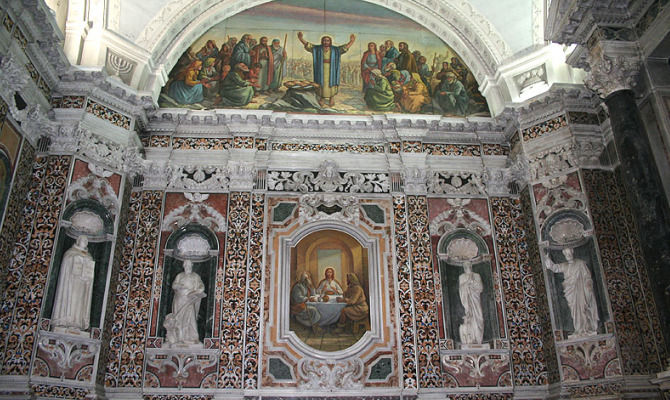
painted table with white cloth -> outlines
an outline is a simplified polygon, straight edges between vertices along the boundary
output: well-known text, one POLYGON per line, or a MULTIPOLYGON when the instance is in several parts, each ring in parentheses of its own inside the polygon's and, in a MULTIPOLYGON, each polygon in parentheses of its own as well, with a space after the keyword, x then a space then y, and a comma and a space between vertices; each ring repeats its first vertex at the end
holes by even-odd
POLYGON ((337 299, 343 296, 327 296, 329 297, 327 302, 322 301, 312 302, 307 302, 306 305, 315 307, 321 316, 320 320, 318 322, 318 326, 327 326, 338 322, 341 314, 342 309, 348 304, 344 302, 337 302, 337 299))

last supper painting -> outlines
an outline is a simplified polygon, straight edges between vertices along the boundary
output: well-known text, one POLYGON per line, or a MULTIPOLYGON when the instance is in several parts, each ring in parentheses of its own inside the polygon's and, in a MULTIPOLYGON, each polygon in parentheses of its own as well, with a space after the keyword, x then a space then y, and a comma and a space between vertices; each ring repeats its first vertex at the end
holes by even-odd
POLYGON ((248 9, 213 26, 185 50, 172 69, 161 92, 159 103, 162 107, 199 109, 234 108, 329 114, 372 114, 395 113, 430 114, 453 117, 490 116, 488 104, 478 89, 479 85, 469 68, 452 48, 433 33, 405 16, 373 4, 351 0, 278 0, 248 9))
POLYGON ((290 315, 289 329, 303 342, 314 349, 329 352, 347 349, 357 342, 370 328, 370 306, 368 268, 368 250, 349 234, 336 230, 327 229, 314 232, 303 238, 291 252, 291 288, 289 293, 290 315))

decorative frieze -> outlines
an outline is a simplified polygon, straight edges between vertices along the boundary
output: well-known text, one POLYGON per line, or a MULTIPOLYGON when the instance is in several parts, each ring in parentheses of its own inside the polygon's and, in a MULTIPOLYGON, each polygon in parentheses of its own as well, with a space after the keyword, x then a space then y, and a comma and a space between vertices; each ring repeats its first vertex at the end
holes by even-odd
POLYGON ((270 148, 274 151, 310 151, 339 152, 362 153, 385 153, 385 148, 383 144, 358 144, 344 143, 340 144, 334 143, 303 143, 281 142, 273 142, 270 148))
POLYGON ((428 193, 435 194, 456 194, 479 195, 485 194, 485 188, 483 183, 481 174, 472 172, 433 172, 427 180, 428 193))
MULTIPOLYGON (((164 167, 169 174, 169 180, 167 183, 168 188, 177 189, 196 190, 205 192, 210 191, 227 191, 229 186, 229 177, 225 166, 176 165, 171 167, 164 167)), ((160 178, 160 171, 158 171, 158 177, 160 178)), ((161 168, 157 164, 156 168, 161 168)))
POLYGON ((481 156, 481 149, 480 145, 451 144, 431 143, 423 143, 423 151, 429 155, 446 156, 478 157, 481 156))
POLYGON ((567 126, 568 125, 567 120, 565 114, 560 115, 527 128, 522 129, 522 135, 524 142, 526 142, 546 135, 556 131, 567 126))
MULTIPOLYGON (((233 138, 207 138, 185 137, 172 137, 172 146, 174 150, 222 150, 232 148, 233 138)), ((165 139, 161 139, 162 143, 165 139)))
POLYGON ((101 119, 105 120, 116 126, 129 130, 131 127, 131 118, 111 108, 101 104, 96 101, 89 98, 86 104, 86 111, 101 119))
POLYGON ((391 189, 388 174, 384 173, 364 173, 339 171, 339 167, 334 161, 328 160, 322 163, 318 171, 267 171, 267 186, 269 191, 324 192, 363 193, 388 193, 391 189))

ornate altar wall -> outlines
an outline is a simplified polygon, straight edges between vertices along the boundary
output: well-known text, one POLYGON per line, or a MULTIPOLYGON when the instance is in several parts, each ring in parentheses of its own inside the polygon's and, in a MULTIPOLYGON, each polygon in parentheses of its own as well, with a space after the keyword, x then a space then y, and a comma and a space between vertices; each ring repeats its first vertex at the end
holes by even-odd
POLYGON ((3 77, 15 77, 0 94, 0 205, 4 211, 0 247, 0 398, 212 399, 339 398, 389 399, 442 398, 583 398, 658 397, 668 356, 658 298, 640 237, 641 230, 613 134, 615 118, 595 95, 580 85, 556 86, 534 99, 491 116, 464 118, 444 115, 377 113, 371 115, 293 114, 275 110, 157 108, 152 101, 92 73, 68 70, 53 78, 57 67, 30 75, 23 65, 34 60, 45 33, 27 25, 11 6, 0 10, 2 44, 14 54, 0 61, 3 77), (51 318, 66 253, 83 234, 88 238, 87 252, 95 267, 86 329, 62 325, 51 318), (188 318, 178 304, 180 275, 201 283, 187 300, 188 318), (194 332, 187 341, 174 327, 194 332), (332 291, 316 289, 328 283, 332 291))

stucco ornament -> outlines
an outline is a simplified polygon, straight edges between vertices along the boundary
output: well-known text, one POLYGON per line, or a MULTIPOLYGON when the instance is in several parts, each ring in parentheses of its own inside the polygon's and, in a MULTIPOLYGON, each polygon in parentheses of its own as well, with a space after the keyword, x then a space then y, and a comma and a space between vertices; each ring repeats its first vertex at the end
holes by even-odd
POLYGON ((313 181, 315 185, 319 187, 326 192, 334 192, 342 185, 346 184, 346 179, 340 176, 338 164, 331 160, 325 160, 320 166, 316 177, 313 181))
POLYGON ((80 235, 74 245, 65 252, 61 263, 57 289, 52 314, 52 325, 56 327, 72 328, 83 331, 89 328, 90 322, 90 311, 95 267, 95 263, 88 251, 88 239, 86 235, 80 235))
POLYGON ((350 359, 334 362, 304 358, 299 361, 298 368, 299 374, 303 381, 299 386, 304 389, 357 389, 363 387, 362 381, 364 368, 360 359, 350 359))

